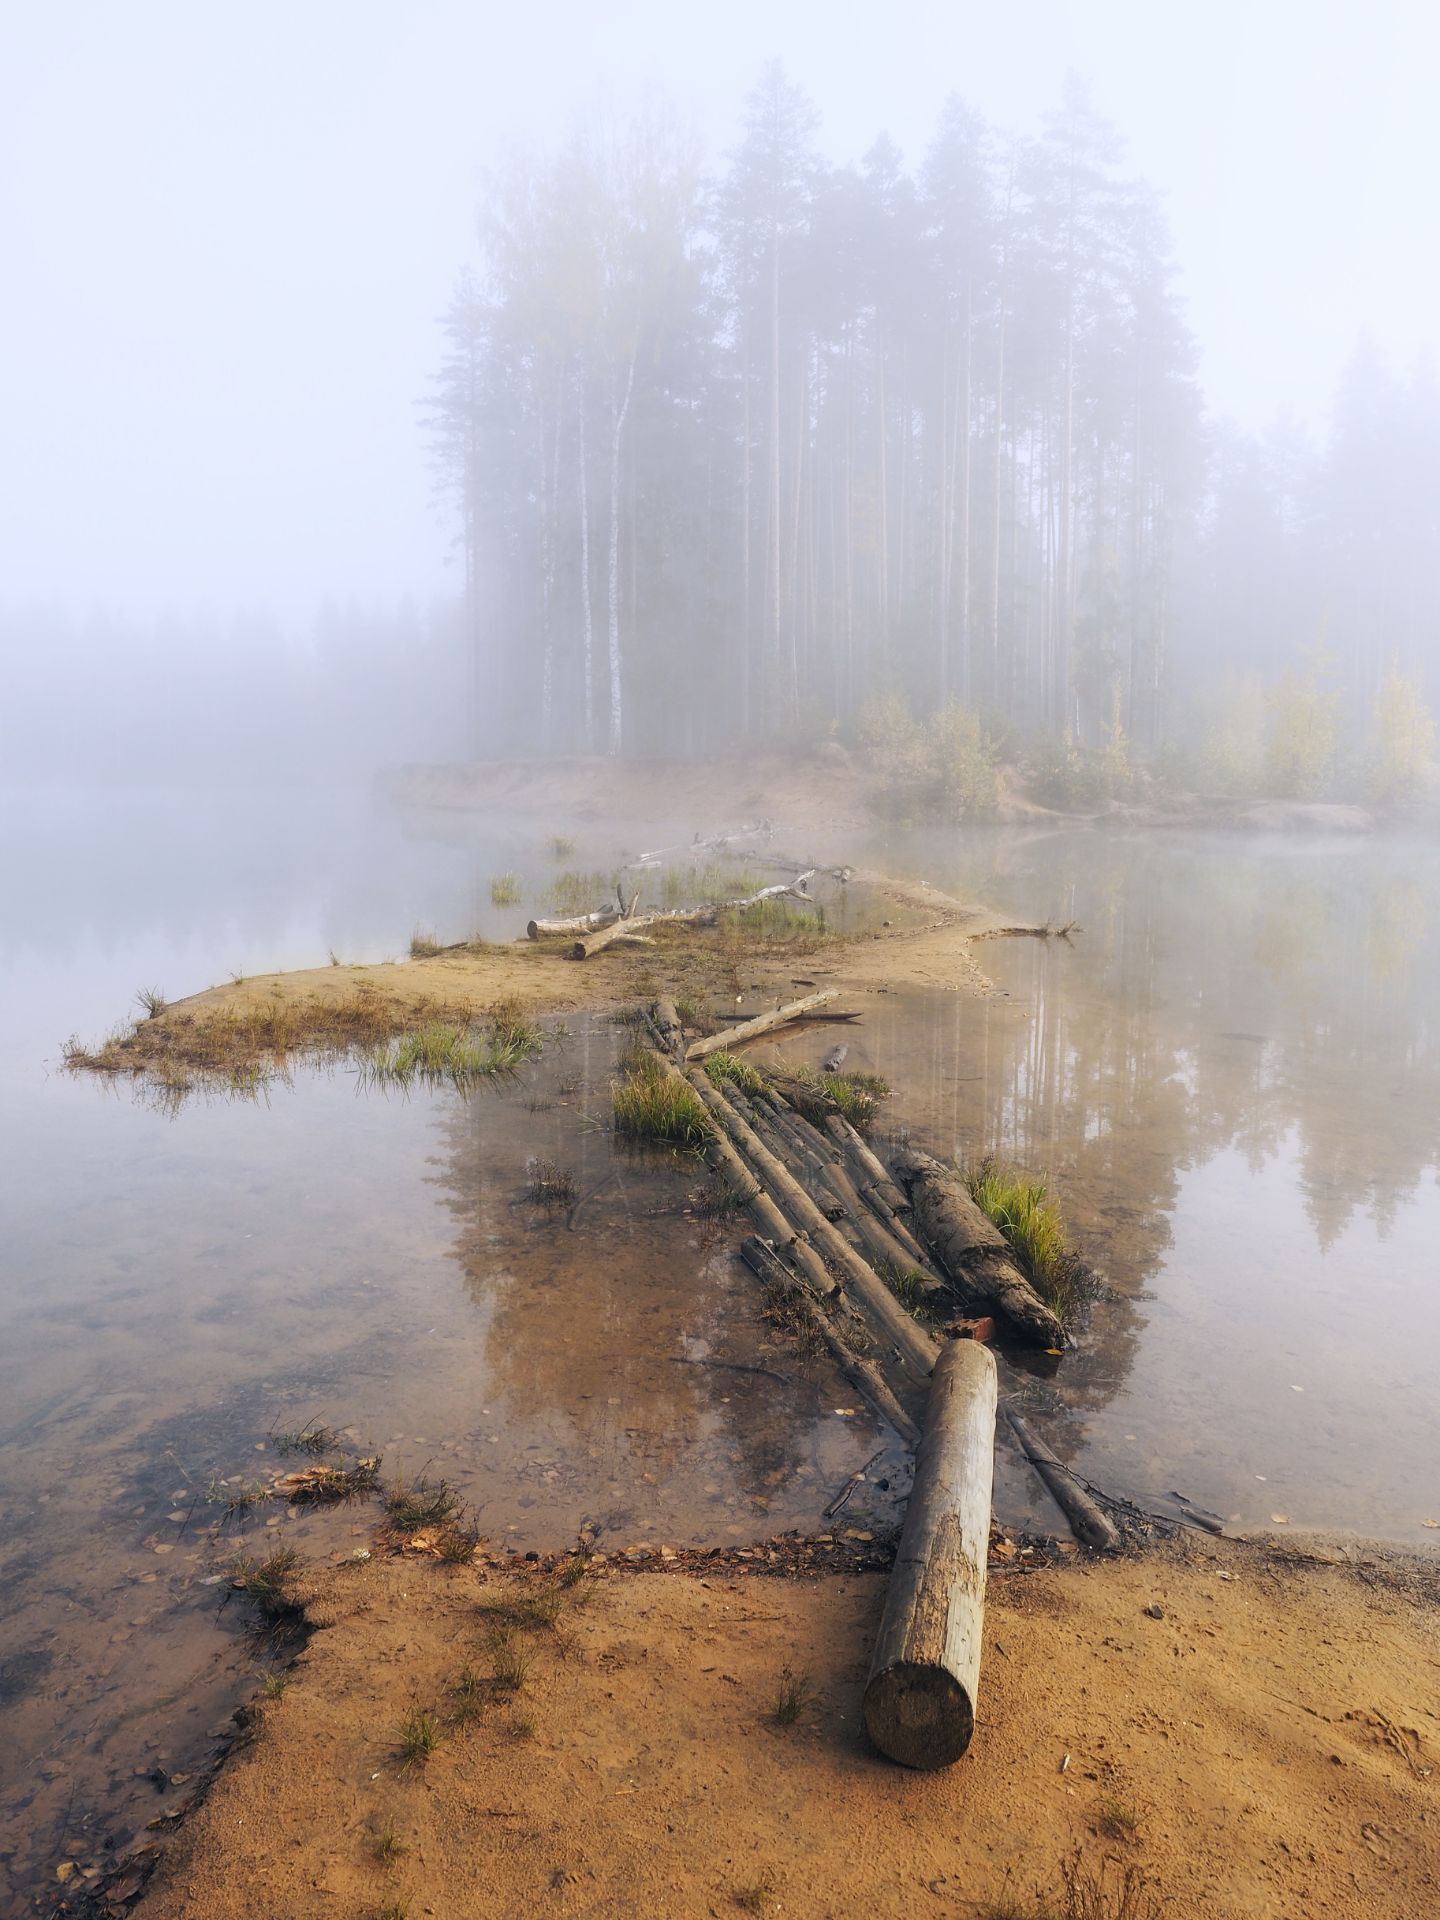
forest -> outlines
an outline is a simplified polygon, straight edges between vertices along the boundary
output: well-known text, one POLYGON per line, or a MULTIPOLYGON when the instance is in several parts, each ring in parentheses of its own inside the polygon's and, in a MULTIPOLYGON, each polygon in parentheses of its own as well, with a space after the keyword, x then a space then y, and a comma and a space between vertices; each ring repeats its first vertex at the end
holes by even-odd
POLYGON ((1283 419, 1257 435, 1206 415, 1160 198, 1127 170, 1123 142, 1074 80, 1035 138, 1011 138, 952 97, 913 168, 883 134, 854 167, 821 159, 817 115, 803 91, 772 63, 744 104, 737 145, 713 171, 676 115, 659 105, 545 155, 513 154, 493 175, 479 211, 479 262, 457 281, 426 416, 441 483, 453 498, 464 565, 472 744, 483 753, 522 738, 537 752, 706 753, 746 740, 864 737, 961 766, 1031 753, 1059 792, 1146 762, 1205 785, 1305 794, 1409 786, 1430 754, 1440 520, 1432 476, 1440 453, 1440 392, 1429 367, 1397 374, 1362 341, 1340 380, 1325 436, 1283 419))

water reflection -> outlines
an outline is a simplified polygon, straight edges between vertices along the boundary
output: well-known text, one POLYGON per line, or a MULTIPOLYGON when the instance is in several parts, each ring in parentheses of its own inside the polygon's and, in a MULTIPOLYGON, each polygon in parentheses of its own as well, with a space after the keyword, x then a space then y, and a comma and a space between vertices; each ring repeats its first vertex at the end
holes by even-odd
POLYGON ((1004 940, 982 949, 1000 994, 979 1006, 955 996, 890 995, 868 1025, 875 1064, 898 1082, 916 1126, 962 1154, 997 1150, 1055 1178, 1077 1233, 1123 1297, 1098 1313, 1087 1350, 1063 1369, 1056 1408, 1099 1479, 1189 1476, 1188 1492, 1247 1521, 1302 1520, 1416 1538, 1420 1520, 1438 1516, 1428 1387, 1411 1356, 1433 1351, 1440 1327, 1436 1248, 1440 1241, 1440 940, 1430 903, 1440 897, 1440 852, 1430 846, 1253 844, 1225 837, 994 834, 892 847, 889 855, 955 891, 993 900, 1018 916, 1079 921, 1086 930, 1075 946, 1004 940))

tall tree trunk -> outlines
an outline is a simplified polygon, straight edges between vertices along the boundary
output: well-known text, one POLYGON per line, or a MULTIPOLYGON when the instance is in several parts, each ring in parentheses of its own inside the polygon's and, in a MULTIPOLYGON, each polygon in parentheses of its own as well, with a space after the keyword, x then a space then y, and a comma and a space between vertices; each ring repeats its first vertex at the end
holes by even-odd
POLYGON ((585 382, 581 374, 578 416, 578 443, 581 593, 583 667, 584 746, 587 753, 593 753, 595 745, 594 704, 594 634, 590 564, 588 496, 588 467, 585 382))
POLYGON ((608 586, 609 754, 619 755, 623 745, 622 668, 619 611, 620 603, 619 562, 620 502, 619 497, 622 436, 633 389, 637 350, 631 350, 623 398, 615 412, 611 446, 608 586))
POLYGON ((779 228, 777 223, 772 223, 771 246, 771 325, 770 378, 771 384, 769 490, 769 593, 771 672, 777 679, 781 671, 781 456, 779 228))

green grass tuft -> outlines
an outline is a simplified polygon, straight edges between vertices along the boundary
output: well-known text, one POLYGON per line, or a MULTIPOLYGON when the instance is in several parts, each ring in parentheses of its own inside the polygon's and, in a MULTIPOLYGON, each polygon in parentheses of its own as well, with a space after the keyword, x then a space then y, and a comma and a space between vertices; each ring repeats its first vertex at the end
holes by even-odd
POLYGON ((397 1751, 404 1764, 408 1767, 424 1764, 443 1739, 443 1729, 440 1719, 433 1709, 417 1705, 410 1708, 402 1720, 397 1740, 397 1751))
POLYGON ((509 872, 491 878, 489 889, 491 902, 496 907, 512 907, 520 904, 523 897, 522 887, 518 876, 509 872))
POLYGON ((386 1516, 398 1530, 414 1532, 427 1527, 442 1527, 453 1521, 462 1509, 462 1503, 454 1488, 443 1479, 432 1482, 422 1475, 413 1481, 399 1483, 386 1490, 383 1503, 386 1516))
POLYGON ((168 1003, 164 993, 157 988, 141 989, 136 995, 136 1004, 142 1008, 148 1018, 154 1018, 165 1012, 168 1003))
POLYGON ((725 1049, 720 1049, 707 1056, 704 1062, 705 1071, 714 1084, 730 1083, 747 1095, 757 1095, 762 1092, 765 1084, 764 1078, 753 1065, 742 1057, 725 1049))
POLYGON ((290 1590, 290 1582, 300 1563, 299 1555, 294 1549, 282 1547, 258 1563, 245 1559, 236 1562, 231 1570, 232 1585, 251 1600, 264 1620, 273 1624, 297 1615, 302 1611, 290 1590))
POLYGON ((612 1089, 612 1112, 616 1132, 632 1139, 672 1144, 691 1149, 700 1149, 711 1134, 710 1120, 698 1095, 682 1078, 668 1071, 656 1055, 639 1049, 625 1058, 623 1078, 612 1089))
POLYGON ((481 1027, 438 1021, 376 1044, 359 1054, 361 1078, 369 1084, 407 1086, 416 1081, 429 1085, 451 1084, 464 1089, 483 1079, 512 1073, 541 1049, 541 1031, 509 1007, 492 1011, 481 1027))
POLYGON ((400 1833, 393 1818, 388 1816, 375 1830, 372 1840, 371 1850, 374 1858, 382 1865, 389 1866, 409 1852, 409 1846, 400 1833))
POLYGON ((813 1696, 813 1689, 808 1675, 801 1674, 797 1676, 787 1664, 782 1669, 771 1711, 776 1722, 781 1725, 792 1725, 798 1720, 813 1696))
POLYGON ((1020 1269, 1065 1326, 1071 1324, 1087 1301, 1094 1297, 1096 1282, 1068 1245, 1059 1206, 1043 1178, 1031 1178, 987 1156, 966 1174, 966 1184, 976 1204, 1006 1237, 1020 1269))
POLYGON ((414 960, 437 956, 444 951, 442 944, 438 941, 432 931, 417 927, 412 934, 409 944, 410 955, 414 960))

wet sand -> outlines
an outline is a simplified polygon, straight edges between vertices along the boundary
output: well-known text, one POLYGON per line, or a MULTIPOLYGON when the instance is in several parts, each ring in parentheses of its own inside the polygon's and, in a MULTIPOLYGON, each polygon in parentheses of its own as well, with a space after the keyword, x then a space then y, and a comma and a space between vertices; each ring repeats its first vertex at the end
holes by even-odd
POLYGON ((494 1624, 517 1599, 516 1579, 392 1560, 311 1580, 312 1638, 283 1697, 258 1707, 254 1740, 234 1757, 163 1863, 138 1910, 145 1920, 244 1920, 353 1914, 683 1916, 752 1911, 797 1917, 973 1915, 1009 1898, 1017 1915, 1061 1913, 1060 1863, 1079 1849, 1086 1874, 1141 1869, 1166 1920, 1273 1916, 1275 1920, 1419 1920, 1440 1908, 1440 1630, 1435 1566, 1314 1545, 1299 1549, 1187 1539, 1140 1559, 991 1574, 979 1726, 969 1755, 940 1775, 910 1774, 874 1756, 857 1714, 884 1575, 778 1580, 720 1565, 713 1574, 586 1576, 553 1623, 513 1629, 531 1664, 525 1685, 448 1731, 428 1760, 407 1770, 395 1751, 402 1718, 417 1702, 453 1716, 457 1679, 469 1664, 489 1688, 494 1624), (814 1690, 795 1725, 777 1724, 773 1701, 785 1667, 814 1690), (376 1837, 390 1829, 404 1851, 377 1860, 376 1837))

